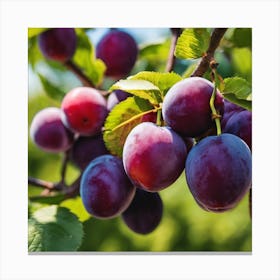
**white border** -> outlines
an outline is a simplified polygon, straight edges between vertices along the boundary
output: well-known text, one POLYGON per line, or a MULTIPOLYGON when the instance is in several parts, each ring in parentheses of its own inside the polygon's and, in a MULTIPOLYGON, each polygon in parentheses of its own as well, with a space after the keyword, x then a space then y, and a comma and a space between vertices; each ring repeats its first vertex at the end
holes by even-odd
POLYGON ((18 1, 1 1, 1 38, 0 42, 1 54, 1 101, 1 139, 1 175, 0 212, 1 216, 0 255, 0 279, 68 279, 175 279, 235 279, 280 279, 279 238, 279 142, 279 97, 280 93, 279 80, 280 75, 279 70, 279 2, 275 0, 259 1, 154 1, 106 1, 30 1, 20 0, 18 1), (47 27, 57 26, 104 27, 249 27, 253 28, 253 186, 253 255, 223 255, 219 254, 207 255, 55 255, 44 255, 36 256, 27 254, 27 207, 26 203, 27 191, 27 82, 27 27, 47 27))

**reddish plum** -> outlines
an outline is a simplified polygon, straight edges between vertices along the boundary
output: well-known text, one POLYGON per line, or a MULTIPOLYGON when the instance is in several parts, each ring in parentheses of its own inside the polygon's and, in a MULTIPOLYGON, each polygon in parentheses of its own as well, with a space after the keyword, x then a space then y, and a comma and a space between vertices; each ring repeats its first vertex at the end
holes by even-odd
POLYGON ((151 192, 157 192, 169 186, 177 180, 184 168, 184 164, 187 154, 186 146, 181 137, 168 127, 160 127, 153 123, 149 122, 143 122, 133 128, 127 137, 124 145, 123 154, 123 161, 125 170, 134 185, 151 192))
MULTIPOLYGON (((212 119, 212 114, 210 106, 210 100, 213 90, 213 84, 209 81, 200 77, 189 77, 177 83, 171 87, 164 98, 162 108, 163 118, 167 125, 171 127, 175 131, 183 136, 194 137, 198 137, 204 133, 214 125, 214 121, 212 119)), ((223 99, 218 90, 217 92, 215 102, 215 108, 221 115, 223 112, 223 99)))
POLYGON ((61 108, 63 112, 62 120, 65 125, 66 126, 75 133, 85 136, 90 136, 94 135, 99 134, 103 125, 108 112, 106 106, 106 99, 102 96, 100 92, 95 89, 88 87, 77 87, 68 92, 62 101, 61 108))

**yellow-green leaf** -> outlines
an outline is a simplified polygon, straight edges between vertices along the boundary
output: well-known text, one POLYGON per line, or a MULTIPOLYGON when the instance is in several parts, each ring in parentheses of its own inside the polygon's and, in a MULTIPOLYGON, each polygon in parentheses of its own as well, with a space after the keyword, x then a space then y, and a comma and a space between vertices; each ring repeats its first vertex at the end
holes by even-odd
POLYGON ((148 81, 144 80, 134 80, 130 79, 132 80, 121 80, 114 84, 109 90, 109 91, 118 90, 122 90, 147 100, 152 104, 159 104, 160 100, 158 100, 161 93, 160 89, 152 83, 148 81))
POLYGON ((202 57, 203 55, 206 51, 207 50, 210 38, 210 34, 206 28, 194 28, 190 29, 185 29, 182 33, 178 39, 176 46, 175 52, 175 56, 182 59, 194 59, 202 57))
POLYGON ((221 90, 223 94, 224 98, 246 109, 251 111, 252 107, 252 91, 250 83, 247 82, 244 78, 238 77, 234 77, 232 78, 228 78, 224 79, 224 83, 221 84, 222 86, 221 90))
POLYGON ((251 86, 244 78, 238 77, 234 77, 232 78, 228 78, 224 79, 223 88, 222 90, 224 95, 229 94, 233 94, 237 97, 235 98, 246 100, 251 100, 251 95, 252 91, 251 86))
POLYGON ((135 75, 128 78, 130 80, 143 80, 151 82, 154 85, 158 88, 159 88, 163 95, 176 83, 182 80, 181 76, 173 72, 169 73, 163 73, 148 71, 144 71, 140 72, 135 75))
POLYGON ((140 123, 146 118, 147 122, 153 115, 151 114, 157 114, 152 112, 154 110, 150 103, 146 100, 135 96, 134 97, 130 97, 116 105, 112 110, 108 116, 105 123, 105 130, 103 136, 105 144, 107 148, 112 154, 122 157, 123 146, 127 137, 129 133, 136 125, 140 123))

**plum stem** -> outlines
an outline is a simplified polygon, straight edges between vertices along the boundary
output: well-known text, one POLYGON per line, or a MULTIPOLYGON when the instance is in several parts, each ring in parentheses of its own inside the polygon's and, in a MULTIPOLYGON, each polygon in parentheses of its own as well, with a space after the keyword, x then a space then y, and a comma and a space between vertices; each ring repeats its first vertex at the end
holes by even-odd
POLYGON ((162 118, 162 109, 158 109, 157 114, 156 124, 159 126, 161 126, 162 118))
POLYGON ((212 73, 211 71, 214 87, 210 100, 210 106, 212 113, 212 117, 215 121, 216 126, 217 130, 217 135, 220 135, 221 133, 221 126, 220 117, 221 117, 218 113, 215 107, 214 102, 215 104, 215 100, 217 89, 217 80, 218 78, 215 70, 216 70, 217 65, 214 60, 211 63, 212 71, 212 73))
POLYGON ((71 148, 70 149, 64 152, 63 157, 61 169, 61 179, 60 183, 63 184, 65 183, 65 179, 67 167, 69 159, 70 150, 71 148))

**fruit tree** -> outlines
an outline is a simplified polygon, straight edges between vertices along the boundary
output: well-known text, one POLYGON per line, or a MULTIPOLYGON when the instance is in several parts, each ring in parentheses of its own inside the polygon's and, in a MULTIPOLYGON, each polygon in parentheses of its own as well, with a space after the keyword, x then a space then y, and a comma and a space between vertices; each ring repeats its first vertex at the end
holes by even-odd
POLYGON ((28 36, 28 55, 30 71, 29 92, 28 209, 28 247, 30 252, 40 251, 251 251, 252 183, 252 113, 251 28, 173 28, 145 29, 129 28, 88 28, 30 28, 28 36))

